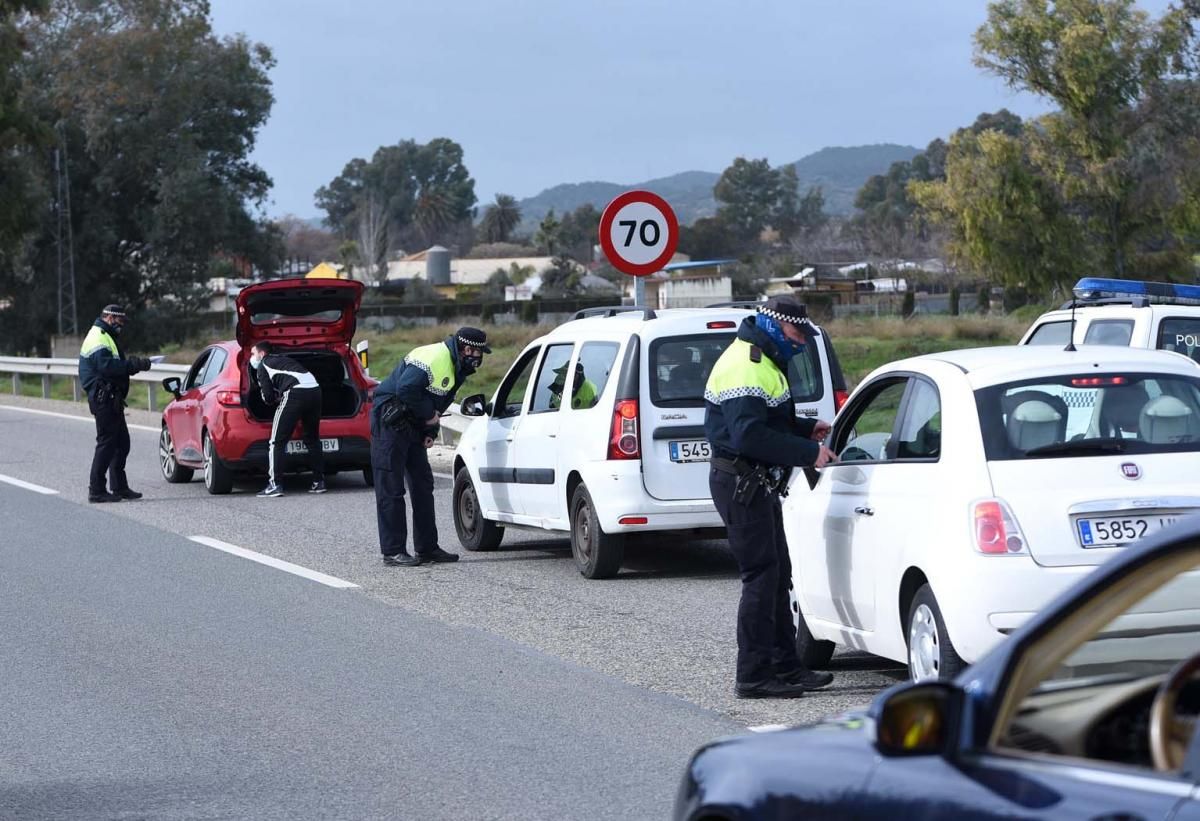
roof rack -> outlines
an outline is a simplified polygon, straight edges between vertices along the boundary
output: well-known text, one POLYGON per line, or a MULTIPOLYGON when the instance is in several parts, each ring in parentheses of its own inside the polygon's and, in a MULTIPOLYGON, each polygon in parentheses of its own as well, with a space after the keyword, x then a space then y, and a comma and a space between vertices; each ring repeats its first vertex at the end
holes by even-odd
POLYGON ((653 309, 640 306, 623 306, 607 306, 595 307, 579 310, 572 316, 572 320, 599 316, 610 317, 629 312, 641 312, 643 320, 650 320, 655 319, 657 315, 653 309))
POLYGON ((1151 303, 1200 305, 1200 286, 1157 282, 1102 278, 1083 278, 1078 281, 1072 290, 1078 301, 1088 304, 1096 304, 1102 301, 1115 299, 1124 302, 1129 302, 1140 307, 1151 303))
POLYGON ((752 310, 757 308, 758 306, 765 305, 765 301, 741 300, 739 301, 721 302, 708 305, 704 307, 709 309, 716 308, 731 308, 748 309, 752 310))

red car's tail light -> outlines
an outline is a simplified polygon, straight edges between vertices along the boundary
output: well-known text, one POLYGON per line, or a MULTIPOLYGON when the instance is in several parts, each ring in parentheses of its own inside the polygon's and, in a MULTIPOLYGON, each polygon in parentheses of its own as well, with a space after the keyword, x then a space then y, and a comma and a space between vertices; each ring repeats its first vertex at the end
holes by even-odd
POLYGON ((623 525, 644 525, 648 523, 648 517, 642 516, 625 516, 618 519, 618 524, 623 525))
POLYGON ((1128 380, 1122 376, 1112 376, 1110 377, 1084 377, 1072 378, 1070 381, 1072 386, 1077 387, 1092 387, 1115 386, 1126 384, 1128 380))
POLYGON ((835 413, 840 411, 847 401, 850 393, 845 389, 840 390, 834 389, 834 395, 835 413))
POLYGON ((225 390, 217 392, 217 400, 220 405, 227 407, 237 407, 242 405, 240 393, 236 391, 225 390))
POLYGON ((615 402, 611 429, 608 458, 616 460, 640 459, 640 442, 637 418, 638 414, 638 401, 634 399, 622 399, 615 402))
POLYGON ((973 506, 973 533, 976 551, 986 555, 1007 555, 1024 554, 1027 549, 1026 541, 1011 511, 1003 501, 996 499, 977 501, 973 506))

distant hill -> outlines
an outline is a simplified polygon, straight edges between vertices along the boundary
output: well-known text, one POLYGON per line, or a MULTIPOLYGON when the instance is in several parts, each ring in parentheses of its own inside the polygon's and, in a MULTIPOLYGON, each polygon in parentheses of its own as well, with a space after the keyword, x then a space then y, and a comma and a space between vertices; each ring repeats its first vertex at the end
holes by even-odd
MULTIPOLYGON (((682 223, 689 224, 699 218, 715 214, 717 206, 711 191, 720 174, 704 171, 688 171, 666 177, 625 185, 600 181, 560 184, 519 202, 522 215, 521 231, 531 232, 552 207, 559 215, 590 202, 599 210, 620 192, 634 188, 646 188, 668 199, 682 223)), ((795 163, 802 193, 815 184, 824 188, 827 212, 837 215, 852 213, 855 194, 871 175, 885 173, 892 163, 910 159, 920 152, 917 148, 892 144, 852 147, 828 147, 805 157, 795 163)))

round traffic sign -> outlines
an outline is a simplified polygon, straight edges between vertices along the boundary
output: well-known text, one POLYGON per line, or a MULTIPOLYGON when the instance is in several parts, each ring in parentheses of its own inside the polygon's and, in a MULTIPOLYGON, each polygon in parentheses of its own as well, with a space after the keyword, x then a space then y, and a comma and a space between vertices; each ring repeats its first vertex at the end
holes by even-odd
POLYGON ((659 270, 670 261, 677 247, 679 238, 678 221, 669 204, 661 197, 649 191, 636 190, 624 193, 613 199, 604 210, 599 227, 599 237, 602 248, 609 262, 618 270, 634 276, 646 276, 659 270))

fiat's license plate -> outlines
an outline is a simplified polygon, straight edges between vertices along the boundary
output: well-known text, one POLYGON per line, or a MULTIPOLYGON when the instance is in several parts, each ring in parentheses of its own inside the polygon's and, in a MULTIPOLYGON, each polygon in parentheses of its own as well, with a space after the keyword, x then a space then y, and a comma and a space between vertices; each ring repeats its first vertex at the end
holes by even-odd
MULTIPOLYGON (((287 454, 308 454, 308 449, 306 443, 300 440, 291 440, 287 443, 286 450, 287 454)), ((337 452, 339 449, 339 441, 335 438, 322 438, 321 442, 322 452, 337 452)))
POLYGON ((670 460, 674 462, 693 462, 708 461, 712 458, 709 441, 700 439, 700 440, 669 441, 670 460))
POLYGON ((1179 518, 1179 514, 1168 513, 1121 517, 1081 518, 1076 520, 1076 526, 1081 545, 1085 548, 1108 547, 1122 546, 1141 539, 1171 525, 1179 518))

